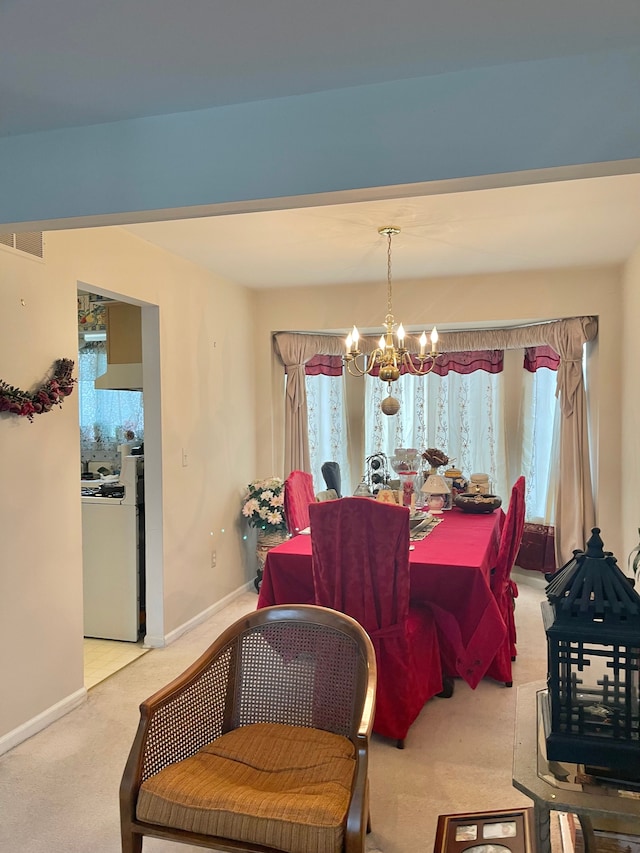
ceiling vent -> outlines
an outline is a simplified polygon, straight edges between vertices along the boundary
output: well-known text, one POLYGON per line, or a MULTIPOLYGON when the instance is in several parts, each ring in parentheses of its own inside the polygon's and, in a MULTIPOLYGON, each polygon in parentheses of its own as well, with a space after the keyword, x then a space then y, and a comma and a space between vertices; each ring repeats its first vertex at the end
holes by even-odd
POLYGON ((0 234, 0 244, 43 260, 44 248, 43 232, 36 232, 8 233, 0 234))

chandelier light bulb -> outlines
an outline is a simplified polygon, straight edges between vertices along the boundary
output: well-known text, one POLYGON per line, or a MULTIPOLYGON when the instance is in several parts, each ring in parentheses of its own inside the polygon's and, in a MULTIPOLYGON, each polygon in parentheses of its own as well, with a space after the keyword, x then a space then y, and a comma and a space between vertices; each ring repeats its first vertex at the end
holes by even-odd
POLYGON ((384 350, 386 345, 385 337, 386 336, 382 335, 381 336, 378 343, 378 347, 382 350, 384 350))
POLYGON ((423 331, 421 335, 419 340, 420 346, 420 354, 422 357, 425 353, 425 351, 427 340, 427 339, 425 331, 423 331))
POLYGON ((357 328, 354 326, 351 332, 347 335, 346 342, 347 353, 351 353, 356 354, 358 351, 358 346, 359 334, 357 328))
POLYGON ((436 327, 434 326, 431 333, 431 338, 432 350, 436 351, 436 345, 439 337, 438 334, 436 327))
POLYGON ((404 345, 405 331, 402 323, 400 323, 397 332, 398 341, 400 346, 403 347, 404 345))

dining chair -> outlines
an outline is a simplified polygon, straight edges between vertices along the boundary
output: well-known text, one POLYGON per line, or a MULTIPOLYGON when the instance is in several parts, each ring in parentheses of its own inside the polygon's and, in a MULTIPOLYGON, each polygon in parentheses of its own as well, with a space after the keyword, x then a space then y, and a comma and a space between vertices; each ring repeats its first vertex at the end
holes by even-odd
POLYGON ((486 675, 498 681, 503 681, 508 688, 513 685, 512 666, 517 654, 516 642, 517 638, 515 620, 515 600, 518 595, 518 588, 511 575, 522 539, 525 515, 525 478, 521 475, 513 485, 505 520, 502 528, 496 564, 491 574, 491 588, 507 628, 507 634, 486 675))
POLYGON ((326 484, 327 489, 333 489, 337 492, 337 497, 341 497, 341 476, 339 463, 332 461, 327 461, 322 464, 321 468, 321 472, 326 484))
POLYGON ((264 608, 244 616, 226 629, 201 657, 181 675, 140 705, 140 722, 123 775, 120 791, 122 853, 141 853, 145 835, 212 849, 248 853, 363 853, 369 821, 368 750, 375 704, 376 662, 372 643, 360 625, 347 615, 312 605, 290 605, 264 608))
POLYGON ((340 500, 315 504, 310 507, 312 562, 315 603, 349 614, 363 626, 373 641, 378 665, 378 685, 374 732, 396 741, 398 747, 402 748, 409 729, 428 700, 443 690, 441 659, 436 625, 428 607, 410 607, 409 545, 409 509, 361 497, 345 497, 340 500))
POLYGON ((292 536, 309 527, 309 505, 316 501, 312 474, 299 470, 294 470, 289 474, 284 483, 284 511, 288 529, 292 536))

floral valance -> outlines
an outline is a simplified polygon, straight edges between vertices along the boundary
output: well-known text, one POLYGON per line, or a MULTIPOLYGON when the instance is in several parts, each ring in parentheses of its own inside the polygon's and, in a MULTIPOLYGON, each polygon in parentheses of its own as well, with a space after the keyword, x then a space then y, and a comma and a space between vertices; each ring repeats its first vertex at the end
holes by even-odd
MULTIPOLYGON (((460 374, 467 374, 480 370, 490 373, 500 373, 504 368, 504 350, 476 350, 469 352, 441 353, 432 371, 436 375, 445 376, 452 372, 460 374)), ((523 368, 531 373, 544 367, 557 372, 560 362, 560 356, 549 346, 525 347, 523 368)), ((333 377, 342 375, 344 367, 342 356, 333 355, 315 355, 305 365, 305 375, 310 376, 324 375, 333 377)), ((416 356, 411 356, 417 370, 421 367, 416 356)), ((372 376, 378 376, 378 367, 371 371, 372 376)), ((401 374, 407 374, 408 370, 404 365, 401 369, 401 374)), ((285 373, 289 372, 286 365, 285 373)))
POLYGON ((546 368, 557 371, 560 364, 560 355, 552 349, 552 347, 545 345, 546 346, 530 347, 525 348, 524 363, 523 365, 524 369, 530 372, 535 372, 539 369, 546 368))
MULTIPOLYGON (((305 365, 305 374, 315 376, 319 375, 336 376, 342 375, 343 369, 343 362, 341 356, 323 355, 319 354, 312 357, 305 365)), ((289 373, 288 368, 285 364, 285 373, 289 373)))
POLYGON ((443 353, 437 360, 433 372, 440 376, 444 376, 451 372, 462 374, 468 374, 480 370, 490 373, 501 373, 504 366, 504 351, 496 349, 491 350, 478 350, 466 352, 459 352, 443 353))

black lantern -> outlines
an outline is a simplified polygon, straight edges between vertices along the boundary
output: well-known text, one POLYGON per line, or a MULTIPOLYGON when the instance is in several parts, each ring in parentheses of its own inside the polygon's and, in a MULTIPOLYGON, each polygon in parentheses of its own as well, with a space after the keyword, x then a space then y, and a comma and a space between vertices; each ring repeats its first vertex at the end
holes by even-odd
POLYGON ((620 570, 612 554, 604 551, 599 528, 594 528, 585 552, 575 551, 573 559, 556 574, 546 588, 547 601, 542 604, 543 618, 548 644, 548 717, 546 721, 547 759, 592 766, 623 779, 638 779, 640 774, 639 674, 640 642, 640 597, 633 587, 633 581, 620 570))

